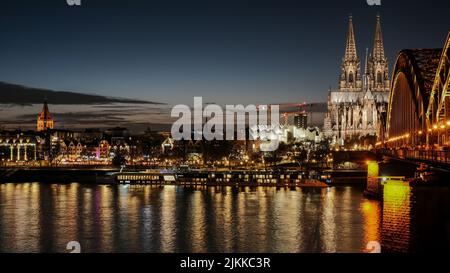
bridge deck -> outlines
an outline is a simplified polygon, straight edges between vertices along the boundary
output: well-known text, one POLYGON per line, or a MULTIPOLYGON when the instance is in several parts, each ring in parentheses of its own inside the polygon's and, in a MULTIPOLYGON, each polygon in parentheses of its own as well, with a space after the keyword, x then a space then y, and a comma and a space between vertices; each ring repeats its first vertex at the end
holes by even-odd
POLYGON ((447 170, 450 170, 450 151, 442 150, 419 150, 401 149, 396 150, 383 150, 380 152, 384 155, 399 159, 407 160, 412 162, 419 163, 423 163, 435 167, 447 170))

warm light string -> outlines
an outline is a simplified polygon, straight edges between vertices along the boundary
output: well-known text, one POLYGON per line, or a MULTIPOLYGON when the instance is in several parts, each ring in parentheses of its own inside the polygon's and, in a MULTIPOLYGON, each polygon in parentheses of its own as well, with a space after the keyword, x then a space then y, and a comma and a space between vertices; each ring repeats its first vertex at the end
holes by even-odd
MULTIPOLYGON (((389 139, 383 142, 381 141, 378 142, 374 145, 379 146, 388 143, 390 143, 400 141, 407 139, 408 139, 412 136, 409 134, 405 134, 405 135, 389 138, 389 139)), ((448 121, 444 124, 435 124, 430 128, 426 131, 428 131, 428 133, 432 133, 436 131, 443 130, 449 128, 450 128, 450 121, 448 121)), ((414 132, 413 136, 414 135, 422 136, 423 135, 423 131, 421 130, 418 131, 414 132)))

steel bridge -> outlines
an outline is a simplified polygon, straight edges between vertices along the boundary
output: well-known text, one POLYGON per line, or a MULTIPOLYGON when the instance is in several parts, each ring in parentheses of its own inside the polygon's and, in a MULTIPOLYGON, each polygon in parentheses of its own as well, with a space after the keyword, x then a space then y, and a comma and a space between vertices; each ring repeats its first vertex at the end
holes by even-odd
POLYGON ((402 50, 399 54, 394 69, 386 123, 384 131, 380 133, 380 140, 377 144, 377 148, 403 155, 405 158, 420 159, 450 164, 450 61, 450 31, 443 49, 412 49, 402 50))

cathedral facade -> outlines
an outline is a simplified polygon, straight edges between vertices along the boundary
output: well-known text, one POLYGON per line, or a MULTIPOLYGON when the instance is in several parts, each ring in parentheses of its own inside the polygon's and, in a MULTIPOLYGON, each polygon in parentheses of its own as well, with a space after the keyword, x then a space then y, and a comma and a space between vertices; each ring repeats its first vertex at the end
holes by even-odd
POLYGON ((342 146, 367 137, 376 138, 385 117, 389 98, 389 92, 390 86, 388 61, 385 55, 381 27, 381 20, 378 14, 376 21, 375 33, 373 49, 371 54, 367 48, 365 54, 364 70, 361 74, 361 63, 357 53, 352 16, 349 17, 348 33, 345 52, 341 67, 341 73, 339 79, 339 88, 336 90, 330 90, 328 98, 328 110, 324 122, 324 132, 326 136, 333 138, 334 142, 342 146))

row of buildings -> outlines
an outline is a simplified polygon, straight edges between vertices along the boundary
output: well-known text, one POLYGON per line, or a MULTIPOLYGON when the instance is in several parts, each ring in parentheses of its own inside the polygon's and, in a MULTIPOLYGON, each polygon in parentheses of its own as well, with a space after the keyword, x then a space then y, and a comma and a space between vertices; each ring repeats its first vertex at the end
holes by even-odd
POLYGON ((130 154, 134 146, 127 129, 118 127, 103 131, 98 129, 87 129, 80 131, 64 130, 55 128, 55 122, 49 110, 47 102, 45 102, 42 109, 37 118, 36 131, 29 130, 27 131, 18 130, 12 131, 0 131, 0 159, 3 163, 8 162, 42 162, 42 161, 59 163, 66 162, 95 161, 99 163, 103 162, 107 163, 118 153, 130 154))
MULTIPOLYGON (((251 157, 250 155, 259 153, 259 141, 237 141, 219 142, 215 141, 208 143, 204 141, 174 141, 169 132, 154 132, 149 129, 142 134, 133 135, 125 128, 118 127, 105 130, 96 129, 74 130, 57 129, 52 115, 46 102, 37 117, 36 131, 0 131, 0 163, 13 165, 18 163, 31 164, 111 164, 118 155, 122 156, 130 163, 143 164, 152 162, 157 165, 169 159, 190 163, 206 162, 210 160, 233 160, 240 162, 251 157)), ((300 119, 295 117, 296 125, 283 125, 279 139, 281 143, 301 143, 319 144, 323 139, 323 135, 317 127, 307 128, 307 118, 304 114, 300 119)))

